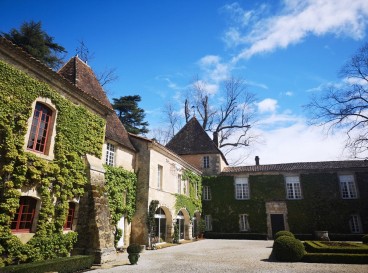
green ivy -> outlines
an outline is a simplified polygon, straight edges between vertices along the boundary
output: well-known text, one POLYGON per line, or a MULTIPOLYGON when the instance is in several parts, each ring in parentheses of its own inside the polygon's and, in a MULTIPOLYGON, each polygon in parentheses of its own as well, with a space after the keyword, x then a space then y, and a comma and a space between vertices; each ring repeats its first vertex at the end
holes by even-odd
POLYGON ((123 215, 125 215, 130 223, 135 212, 136 189, 137 179, 136 174, 130 171, 125 170, 121 167, 117 167, 106 165, 104 165, 105 171, 106 169, 105 178, 106 182, 105 187, 108 194, 109 206, 113 224, 116 225, 123 215))
POLYGON ((290 200, 286 199, 286 195, 285 184, 283 175, 249 175, 250 200, 235 200, 234 178, 232 176, 206 177, 203 178, 203 185, 210 187, 212 199, 208 201, 203 201, 203 215, 212 215, 212 223, 213 231, 220 232, 239 232, 239 214, 249 214, 248 218, 251 230, 249 232, 262 233, 267 233, 267 219, 265 203, 271 201, 279 201, 286 202, 288 212, 287 219, 290 230, 294 233, 301 234, 305 233, 310 234, 317 230, 327 230, 331 233, 350 233, 348 222, 350 214, 358 213, 361 217, 364 230, 368 225, 368 203, 365 201, 368 200, 368 172, 355 174, 359 194, 359 198, 346 200, 342 199, 340 195, 339 182, 338 177, 336 173, 322 173, 300 174, 300 180, 303 198, 299 200, 290 200))
MULTIPOLYGON (((23 72, 0 60, 0 198, 0 237, 9 239, 1 241, 0 248, 2 252, 0 260, 1 265, 13 263, 8 257, 12 257, 18 247, 10 247, 18 244, 10 229, 10 224, 19 206, 20 189, 25 186, 36 189, 41 198, 42 205, 39 214, 36 233, 33 238, 25 247, 30 246, 36 241, 41 245, 56 245, 55 242, 61 243, 59 237, 61 236, 67 213, 68 201, 82 195, 84 191, 84 186, 87 182, 86 167, 84 157, 87 153, 100 158, 104 137, 105 119, 91 112, 82 106, 78 106, 66 99, 46 84, 30 77, 23 72), (39 97, 49 98, 57 109, 56 132, 53 161, 48 161, 23 150, 28 119, 32 116, 32 103, 39 97), (4 250, 3 244, 7 245, 4 250)), ((25 253, 26 257, 20 256, 18 263, 31 259, 35 256, 45 258, 44 250, 40 249, 40 255, 36 255, 38 247, 31 247, 25 253)), ((67 247, 67 243, 63 244, 59 247, 67 247)))
POLYGON ((188 211, 191 217, 193 217, 195 212, 198 211, 202 211, 202 181, 201 176, 197 175, 189 170, 185 170, 181 178, 185 181, 189 181, 189 196, 181 194, 175 194, 176 198, 175 209, 179 212, 181 208, 186 208, 188 211))

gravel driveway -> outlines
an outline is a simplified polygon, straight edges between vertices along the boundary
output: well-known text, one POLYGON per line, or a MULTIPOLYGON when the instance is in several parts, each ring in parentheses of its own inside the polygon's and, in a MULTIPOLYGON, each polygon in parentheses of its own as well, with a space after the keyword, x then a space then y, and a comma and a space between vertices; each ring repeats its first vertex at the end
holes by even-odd
POLYGON ((208 239, 166 248, 154 251, 143 251, 137 265, 130 265, 126 253, 119 254, 118 261, 112 264, 106 264, 101 267, 91 271, 92 273, 135 272, 163 272, 167 273, 176 272, 216 272, 220 273, 227 272, 270 272, 274 273, 283 272, 297 272, 314 273, 335 272, 368 273, 368 265, 328 264, 298 263, 289 263, 270 261, 268 259, 272 250, 273 241, 233 240, 215 240, 208 239))

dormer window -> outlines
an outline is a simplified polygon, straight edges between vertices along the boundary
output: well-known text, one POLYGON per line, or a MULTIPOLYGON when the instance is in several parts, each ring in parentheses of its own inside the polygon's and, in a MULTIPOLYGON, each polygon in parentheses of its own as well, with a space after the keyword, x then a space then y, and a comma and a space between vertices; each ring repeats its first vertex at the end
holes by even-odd
POLYGON ((53 112, 50 108, 43 104, 39 102, 37 102, 34 110, 31 128, 27 146, 27 149, 33 151, 38 152, 43 154, 47 154, 48 150, 48 145, 51 133, 51 127, 53 112))

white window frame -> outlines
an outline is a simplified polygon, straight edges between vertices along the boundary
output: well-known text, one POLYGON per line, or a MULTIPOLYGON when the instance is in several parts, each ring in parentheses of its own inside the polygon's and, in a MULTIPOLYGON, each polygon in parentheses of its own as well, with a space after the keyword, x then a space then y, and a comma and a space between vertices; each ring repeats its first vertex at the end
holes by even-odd
POLYGON ((106 145, 106 156, 105 163, 110 166, 114 166, 115 164, 115 145, 114 145, 111 143, 107 142, 106 145))
POLYGON ((158 189, 162 189, 163 173, 163 167, 162 165, 158 165, 157 174, 157 187, 158 189))
POLYGON ((356 185, 354 177, 354 175, 339 175, 340 186, 341 194, 342 199, 356 199, 358 198, 358 194, 356 185))
POLYGON ((205 231, 212 231, 212 219, 211 215, 205 215, 205 231))
POLYGON ((249 177, 235 177, 235 199, 238 200, 245 200, 250 199, 249 185, 248 178, 249 177))
POLYGON ((240 214, 239 217, 239 230, 242 231, 248 231, 250 230, 249 223, 248 214, 240 214))
POLYGON ((349 225, 351 233, 362 233, 362 226, 360 216, 357 214, 351 214, 349 220, 349 225))
POLYGON ((212 199, 210 186, 203 186, 203 200, 210 200, 212 199))
POLYGON ((178 174, 177 179, 177 187, 178 185, 177 193, 180 194, 182 193, 182 178, 180 174, 178 174))
POLYGON ((203 168, 207 169, 208 168, 210 167, 209 158, 209 156, 204 156, 203 159, 203 168))
POLYGON ((299 176, 286 176, 285 178, 286 194, 286 198, 290 200, 295 200, 302 199, 302 193, 300 181, 299 176))

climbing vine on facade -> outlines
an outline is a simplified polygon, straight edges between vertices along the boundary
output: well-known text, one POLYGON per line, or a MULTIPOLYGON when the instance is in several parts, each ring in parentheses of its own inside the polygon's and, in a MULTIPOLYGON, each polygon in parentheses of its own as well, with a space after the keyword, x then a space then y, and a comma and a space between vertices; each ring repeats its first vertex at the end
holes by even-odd
POLYGON ((75 105, 60 95, 48 85, 32 78, 0 60, 0 213, 0 266, 15 263, 46 259, 51 256, 47 252, 55 252, 58 247, 68 249, 59 254, 63 256, 76 240, 76 234, 66 235, 62 233, 68 209, 68 202, 74 198, 78 198, 84 193, 84 187, 87 182, 85 155, 90 154, 100 158, 104 136, 105 120, 101 117, 89 111, 84 107, 75 105), (56 132, 53 161, 48 161, 28 152, 23 149, 28 125, 28 120, 33 114, 32 103, 38 98, 49 98, 55 106, 57 111, 56 132), (32 240, 22 247, 27 248, 23 251, 19 240, 11 232, 10 225, 19 206, 19 199, 22 188, 36 190, 42 204, 39 213, 36 232, 32 240), (39 247, 28 247, 37 245, 50 247, 43 250, 39 247), (55 246, 53 251, 50 246, 55 246))
POLYGON ((112 220, 112 224, 116 227, 115 238, 115 246, 117 242, 118 242, 122 235, 122 232, 117 226, 118 221, 125 215, 130 223, 135 211, 136 190, 137 178, 135 173, 126 170, 121 167, 110 166, 108 165, 103 165, 106 171, 105 176, 105 187, 108 194, 109 206, 110 211, 112 220))
POLYGON ((193 217, 194 213, 197 211, 201 211, 202 209, 202 181, 201 176, 197 175, 189 170, 185 170, 181 178, 185 181, 189 181, 189 197, 188 195, 180 194, 176 194, 176 198, 175 209, 179 212, 181 208, 186 208, 188 211, 191 217, 193 217))

